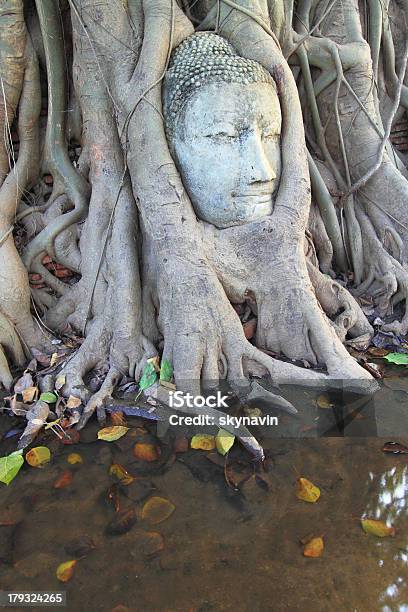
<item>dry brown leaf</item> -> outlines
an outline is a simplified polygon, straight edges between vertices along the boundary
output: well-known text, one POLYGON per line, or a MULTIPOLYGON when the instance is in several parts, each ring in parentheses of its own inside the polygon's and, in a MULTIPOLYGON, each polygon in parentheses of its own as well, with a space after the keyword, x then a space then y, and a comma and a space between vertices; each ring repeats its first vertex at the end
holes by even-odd
POLYGON ((154 496, 149 499, 145 504, 142 509, 141 518, 147 521, 152 524, 157 524, 162 522, 169 518, 176 508, 174 504, 167 499, 158 496, 154 496))

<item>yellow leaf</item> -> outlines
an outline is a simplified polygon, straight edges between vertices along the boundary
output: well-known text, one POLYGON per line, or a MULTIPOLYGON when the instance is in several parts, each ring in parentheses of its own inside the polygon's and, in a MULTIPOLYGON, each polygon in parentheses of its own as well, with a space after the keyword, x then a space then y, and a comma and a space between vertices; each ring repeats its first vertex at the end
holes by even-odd
POLYGON ((121 465, 117 463, 111 465, 109 470, 109 474, 116 477, 122 485, 129 485, 134 481, 134 477, 121 465))
POLYGON ((151 443, 147 443, 137 442, 134 446, 133 451, 133 455, 138 459, 143 461, 150 462, 157 461, 160 457, 160 449, 155 445, 151 443))
POLYGON ((320 489, 311 482, 305 478, 297 478, 297 489, 296 494, 299 499, 307 502, 314 503, 319 499, 320 495, 320 489))
POLYGON ((50 367, 54 366, 56 362, 58 357, 58 352, 57 354, 56 352, 52 354, 50 362, 50 367))
POLYGON ((361 519, 361 525, 364 531, 369 534, 374 535, 378 537, 386 537, 395 535, 395 528, 392 526, 387 526, 383 521, 371 519, 361 519))
POLYGON ((56 379, 55 385, 55 389, 58 391, 65 385, 66 381, 66 375, 59 375, 56 379))
POLYGON ((333 405, 330 401, 329 397, 327 395, 323 394, 318 397, 316 401, 317 406, 322 409, 327 409, 332 407, 333 405))
POLYGON ((50 451, 47 447, 42 446, 36 447, 27 452, 25 456, 26 461, 30 465, 34 467, 41 467, 50 461, 51 457, 50 451))
POLYGON ((316 558, 321 556, 323 552, 324 548, 324 544, 323 537, 315 537, 305 544, 303 551, 303 555, 306 557, 316 558))
POLYGON ((68 582, 72 578, 77 560, 71 560, 60 564, 57 568, 56 575, 59 581, 64 582, 68 582))
POLYGON ((159 373, 160 371, 160 359, 158 355, 147 360, 147 362, 152 364, 156 372, 159 373))
POLYGON ((33 401, 34 401, 38 391, 37 387, 33 386, 31 386, 22 391, 22 396, 24 404, 25 403, 29 403, 33 401))
POLYGON ((215 449, 215 438, 213 435, 205 434, 196 434, 191 440, 190 445, 192 449, 196 449, 208 451, 215 449))
POLYGON ((68 463, 72 465, 83 463, 83 460, 80 454, 76 453, 70 453, 67 458, 68 463))
POLYGON ((81 399, 76 397, 72 395, 70 395, 67 401, 67 405, 66 403, 67 408, 71 409, 78 408, 80 405, 81 407, 81 399))
POLYGON ((235 436, 227 431, 222 429, 220 429, 217 434, 215 441, 217 451, 223 456, 230 450, 233 445, 235 440, 235 436))
POLYGON ((125 435, 129 429, 128 427, 120 426, 113 426, 107 427, 102 429, 98 431, 98 439, 110 442, 117 440, 125 435))
POLYGON ((141 514, 141 519, 146 520, 152 524, 160 523, 167 519, 175 510, 175 505, 167 499, 160 497, 154 496, 147 501, 143 507, 141 514))

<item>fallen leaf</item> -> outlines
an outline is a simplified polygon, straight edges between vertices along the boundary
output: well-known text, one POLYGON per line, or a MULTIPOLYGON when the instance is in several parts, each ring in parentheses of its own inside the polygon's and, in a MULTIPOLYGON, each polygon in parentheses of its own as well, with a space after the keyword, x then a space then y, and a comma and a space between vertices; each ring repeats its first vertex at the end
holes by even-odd
POLYGON ((120 484, 127 486, 131 484, 134 480, 134 478, 121 464, 115 463, 111 465, 109 470, 109 474, 116 477, 120 482, 120 484))
POLYGON ((33 381, 32 377, 30 373, 26 372, 22 377, 18 379, 14 386, 14 392, 22 394, 24 390, 28 388, 33 386, 33 381))
POLYGON ((24 463, 24 459, 22 455, 23 450, 19 450, 14 452, 9 455, 0 458, 0 481, 7 485, 13 480, 18 473, 24 463))
POLYGON ((60 564, 57 569, 56 574, 59 581, 64 582, 68 582, 72 578, 76 564, 77 564, 77 560, 71 560, 60 564))
POLYGON ((153 385, 157 381, 158 375, 153 364, 148 362, 145 367, 139 384, 139 390, 142 391, 148 388, 153 385))
POLYGON ((120 535, 125 533, 129 531, 137 521, 136 511, 133 507, 122 512, 118 513, 106 528, 106 532, 111 535, 120 535))
POLYGON ((110 442, 114 441, 119 439, 125 435, 129 429, 128 427, 120 426, 113 426, 107 427, 102 429, 98 431, 98 439, 110 442))
POLYGON ((56 377, 55 388, 58 392, 66 383, 66 375, 60 375, 56 377))
POLYGON ((196 434, 191 440, 190 445, 192 449, 195 449, 208 451, 212 450, 216 447, 215 438, 213 435, 207 434, 196 434))
POLYGON ((157 461, 160 456, 160 452, 157 446, 153 444, 149 443, 145 443, 137 442, 134 446, 133 451, 133 455, 138 459, 143 461, 150 462, 157 461))
POLYGON ((168 360, 164 359, 161 364, 160 373, 160 381, 169 382, 171 382, 173 374, 173 370, 172 366, 168 360))
POLYGON ((369 534, 374 535, 378 537, 386 537, 395 535, 395 528, 392 526, 387 526, 383 521, 371 519, 361 519, 361 525, 364 531, 369 534))
POLYGON ((57 479, 54 483, 53 488, 57 489, 61 489, 66 487, 67 486, 71 483, 73 479, 73 475, 71 471, 69 470, 65 470, 57 479))
POLYGON ((323 537, 313 537, 310 541, 306 543, 303 550, 303 554, 305 557, 314 558, 320 557, 323 553, 324 548, 324 544, 323 537))
POLYGON ((41 467, 48 463, 51 458, 51 454, 49 449, 44 446, 39 446, 41 447, 36 447, 32 449, 26 453, 25 458, 28 464, 33 467, 41 467))
POLYGON ((179 453, 183 453, 188 451, 189 445, 188 439, 184 436, 178 436, 175 441, 174 444, 174 452, 179 453))
POLYGON ((375 357, 382 358, 380 357, 385 357, 388 353, 388 351, 386 349, 378 347, 370 347, 367 352, 372 356, 375 357))
POLYGON ((93 540, 90 536, 84 535, 69 541, 64 547, 67 554, 78 559, 83 558, 89 554, 96 547, 93 540))
POLYGON ((319 499, 320 495, 320 489, 311 482, 305 478, 297 478, 297 488, 296 495, 299 499, 307 502, 314 503, 319 499))
POLYGON ((404 365, 408 364, 408 356, 407 354, 399 353, 390 353, 382 358, 386 360, 391 363, 392 363, 399 365, 404 365))
POLYGON ((81 464, 83 463, 83 460, 80 454, 76 453, 70 453, 67 458, 67 460, 70 465, 81 464))
POLYGON ((159 532, 151 531, 140 531, 134 534, 134 543, 137 549, 139 549, 142 554, 149 557, 159 552, 164 549, 165 545, 163 536, 159 532))
POLYGON ((147 362, 152 364, 154 368, 157 373, 160 373, 160 359, 158 355, 148 359, 147 362))
POLYGON ((67 401, 66 407, 70 409, 72 409, 80 407, 82 403, 81 399, 72 395, 70 395, 67 401))
POLYGON ((220 429, 217 434, 215 438, 215 442, 216 448, 219 453, 224 456, 226 455, 233 445, 235 440, 235 436, 227 431, 222 429, 220 429))
POLYGON ((253 318, 243 324, 243 329, 245 337, 247 340, 251 340, 254 336, 256 332, 257 324, 257 319, 253 318))
POLYGON ((141 514, 141 519, 146 520, 152 524, 157 524, 162 522, 169 518, 176 508, 174 504, 168 500, 164 498, 157 496, 152 496, 144 505, 141 514))
POLYGON ((52 354, 50 362, 50 367, 54 366, 56 364, 58 357, 58 353, 56 352, 52 354))
POLYGON ((45 392, 40 395, 40 401, 46 402, 47 404, 51 404, 56 402, 58 398, 57 397, 54 393, 50 392, 45 392))
POLYGON ((111 413, 110 414, 110 420, 112 424, 112 426, 126 426, 126 419, 123 413, 124 412, 113 412, 111 413))
POLYGON ((119 513, 121 507, 118 486, 119 485, 115 484, 110 486, 107 492, 107 500, 114 508, 115 512, 119 513))
POLYGON ((330 402, 330 398, 327 395, 323 394, 317 398, 316 403, 317 406, 322 409, 328 409, 332 407, 334 405, 330 402))
POLYGON ((28 403, 33 402, 35 399, 38 391, 37 387, 33 386, 31 386, 22 391, 22 394, 23 402, 28 403))

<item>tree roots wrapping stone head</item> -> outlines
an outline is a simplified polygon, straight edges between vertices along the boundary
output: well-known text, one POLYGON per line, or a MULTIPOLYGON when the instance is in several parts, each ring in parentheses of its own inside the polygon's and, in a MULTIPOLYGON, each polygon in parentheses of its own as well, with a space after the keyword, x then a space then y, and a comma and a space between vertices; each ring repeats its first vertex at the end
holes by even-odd
MULTIPOLYGON (((40 0, 24 3, 20 0, 4 0, 0 9, 0 222, 0 382, 9 389, 13 380, 9 365, 23 366, 32 349, 52 351, 52 332, 62 338, 68 331, 82 337, 81 345, 54 373, 66 376, 63 393, 80 397, 86 408, 80 425, 107 399, 123 376, 139 379, 147 359, 159 353, 172 364, 177 388, 197 391, 201 383, 227 378, 234 385, 245 386, 252 370, 268 372, 275 382, 345 379, 370 384, 370 376, 344 348, 345 339, 373 333, 360 305, 370 305, 374 313, 387 318, 386 328, 400 334, 408 333, 407 296, 408 183, 405 153, 394 148, 390 140, 396 123, 406 121, 407 3, 392 0, 384 6, 377 2, 298 0, 295 12, 293 0, 218 0, 212 1, 138 0, 99 2, 92 0, 40 0), (180 109, 201 86, 201 79, 216 82, 229 70, 229 82, 273 84, 279 97, 281 124, 279 128, 280 166, 271 214, 241 224, 216 226, 198 218, 181 166, 169 144, 180 109), (236 307, 247 308, 257 320, 256 336, 248 341, 236 307), (92 396, 86 378, 95 369, 104 374, 102 386, 92 396), (200 63, 192 51, 213 40, 212 53, 200 63), (399 317, 391 315, 398 303, 402 305, 399 317), (296 365, 306 361, 320 371, 296 365)), ((262 161, 254 154, 254 173, 262 161)), ((250 176, 248 186, 264 181, 250 176)), ((220 159, 220 173, 229 173, 220 159)))

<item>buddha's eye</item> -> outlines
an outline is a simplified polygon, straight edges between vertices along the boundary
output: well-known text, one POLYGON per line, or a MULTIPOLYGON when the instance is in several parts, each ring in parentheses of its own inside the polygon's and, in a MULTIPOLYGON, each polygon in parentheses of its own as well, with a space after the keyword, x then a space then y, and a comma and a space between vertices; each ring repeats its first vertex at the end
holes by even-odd
POLYGON ((280 137, 280 134, 276 132, 264 132, 262 135, 262 139, 268 141, 279 141, 280 137))

